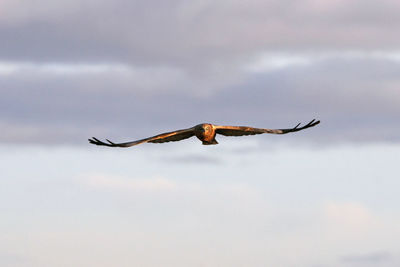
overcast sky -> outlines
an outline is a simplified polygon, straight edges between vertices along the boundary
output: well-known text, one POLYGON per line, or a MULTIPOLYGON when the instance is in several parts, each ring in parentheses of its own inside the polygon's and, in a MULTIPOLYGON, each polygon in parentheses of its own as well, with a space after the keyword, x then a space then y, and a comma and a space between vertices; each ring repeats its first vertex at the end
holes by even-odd
POLYGON ((400 2, 395 0, 285 0, 281 1, 261 0, 189 0, 145 1, 107 0, 0 0, 0 207, 1 217, 0 266, 11 266, 328 266, 400 266, 400 228, 398 166, 400 155, 400 2), (204 122, 272 128, 288 128, 315 118, 323 121, 317 127, 290 135, 234 138, 220 137, 218 147, 204 147, 195 139, 161 145, 145 144, 125 151, 89 146, 87 138, 93 136, 119 141, 129 141, 204 122))
POLYGON ((400 127, 398 122, 400 101, 399 79, 400 67, 400 37, 396 32, 400 26, 399 1, 245 1, 112 1, 39 1, 4 1, 0 1, 0 54, 1 126, 0 141, 8 143, 24 142, 33 143, 79 143, 89 134, 111 135, 121 137, 141 137, 162 130, 188 127, 203 121, 219 123, 250 124, 261 127, 285 127, 317 117, 324 122, 320 128, 324 141, 381 141, 398 142, 400 127))

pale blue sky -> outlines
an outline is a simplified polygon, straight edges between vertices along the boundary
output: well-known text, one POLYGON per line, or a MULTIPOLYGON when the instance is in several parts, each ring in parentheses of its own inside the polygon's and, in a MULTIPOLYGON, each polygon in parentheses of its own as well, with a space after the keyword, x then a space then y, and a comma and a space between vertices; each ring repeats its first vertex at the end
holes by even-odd
POLYGON ((400 265, 400 214, 399 210, 400 106, 400 2, 395 0, 331 0, 323 1, 295 0, 283 1, 195 0, 141 1, 110 0, 29 1, 1 0, 0 8, 0 266, 45 266, 207 266, 370 267, 377 266, 394 267, 400 265), (125 150, 91 146, 86 139, 94 136, 119 141, 129 141, 204 122, 272 128, 287 128, 315 118, 322 120, 321 124, 305 131, 282 136, 267 135, 237 138, 217 137, 218 146, 204 146, 196 139, 159 145, 145 144, 125 150))
POLYGON ((1 236, 2 265, 9 266, 116 266, 188 266, 363 266, 396 266, 400 263, 398 241, 400 237, 399 224, 398 166, 399 146, 378 144, 341 146, 321 149, 302 147, 293 148, 268 142, 259 149, 260 136, 256 141, 248 139, 243 142, 227 140, 224 144, 210 148, 199 146, 194 142, 168 144, 163 147, 151 145, 133 150, 112 150, 93 147, 84 148, 25 146, 2 146, 0 157, 3 167, 1 171, 1 236), (199 159, 210 154, 216 162, 189 162, 187 157, 199 159), (250 152, 238 152, 246 149, 250 152))

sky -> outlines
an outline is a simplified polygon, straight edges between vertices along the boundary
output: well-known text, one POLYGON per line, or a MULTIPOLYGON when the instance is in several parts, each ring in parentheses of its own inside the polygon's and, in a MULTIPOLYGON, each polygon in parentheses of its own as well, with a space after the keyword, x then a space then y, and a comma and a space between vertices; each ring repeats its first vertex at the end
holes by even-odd
POLYGON ((193 0, 189 1, 61 0, 56 1, 0 0, 0 266, 185 266, 392 267, 400 265, 400 219, 399 204, 400 112, 400 2, 393 0, 289 0, 281 1, 193 0), (247 137, 217 137, 219 146, 204 146, 195 138, 167 144, 145 144, 127 149, 91 146, 86 140, 92 136, 119 141, 131 141, 171 130, 187 128, 202 122, 224 125, 244 125, 266 128, 289 128, 316 118, 322 123, 316 127, 288 135, 263 135, 247 137))

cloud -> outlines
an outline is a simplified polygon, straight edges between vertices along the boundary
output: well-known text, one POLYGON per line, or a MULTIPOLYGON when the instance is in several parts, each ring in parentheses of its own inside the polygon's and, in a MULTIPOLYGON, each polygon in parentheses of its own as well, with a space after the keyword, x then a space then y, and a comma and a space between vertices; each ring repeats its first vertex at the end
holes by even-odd
POLYGON ((29 73, 31 75, 73 75, 77 75, 81 74, 85 75, 93 73, 96 74, 103 74, 117 72, 133 72, 132 68, 127 65, 119 64, 104 64, 98 63, 90 64, 80 63, 82 64, 76 63, 72 64, 68 63, 43 63, 21 62, 10 62, 4 61, 0 63, 0 74, 4 76, 15 75, 21 76, 25 73, 29 73))
POLYGON ((251 213, 257 212, 258 204, 262 198, 261 192, 256 188, 249 184, 244 182, 234 182, 226 183, 219 181, 215 183, 212 187, 200 181, 196 181, 192 180, 190 175, 185 174, 185 178, 179 177, 175 177, 174 179, 161 176, 142 177, 133 175, 119 175, 111 174, 106 173, 83 173, 76 176, 73 182, 77 189, 82 188, 86 190, 85 193, 91 195, 90 199, 103 199, 102 195, 104 192, 108 193, 111 200, 125 207, 125 203, 133 203, 140 199, 145 198, 148 203, 143 205, 147 206, 156 203, 166 205, 171 208, 174 212, 178 209, 183 208, 189 203, 201 210, 206 210, 212 207, 218 209, 224 209, 224 213, 231 215, 235 213, 235 209, 247 209, 246 212, 251 213), (231 206, 227 205, 229 202, 231 206))
POLYGON ((87 138, 93 136, 127 140, 141 138, 162 132, 189 127, 201 122, 231 125, 248 125, 271 128, 287 128, 314 118, 321 119, 323 124, 304 133, 285 136, 285 140, 300 139, 324 142, 354 142, 399 141, 398 110, 400 103, 400 81, 397 74, 400 70, 396 54, 391 56, 375 54, 365 57, 352 54, 348 56, 321 56, 303 55, 310 64, 291 63, 286 54, 280 58, 287 64, 276 69, 263 70, 260 66, 256 72, 243 70, 240 76, 232 80, 221 77, 190 87, 191 83, 199 79, 184 71, 164 69, 137 69, 130 67, 120 69, 118 64, 103 71, 102 65, 66 65, 60 68, 68 73, 59 73, 60 69, 54 70, 45 64, 38 68, 24 65, 7 66, 9 74, 0 76, 1 106, 0 122, 5 130, 0 133, 1 142, 86 143, 87 138), (207 89, 206 95, 198 92, 202 86, 207 89), (27 67, 29 71, 25 72, 19 69, 27 67), (76 66, 75 72, 68 72, 76 66))
POLYGON ((136 1, 129 3, 119 1, 62 1, 56 4, 46 0, 39 6, 27 1, 6 1, 0 3, 0 34, 6 42, 0 42, 0 104, 1 108, 0 123, 4 130, 0 131, 0 142, 24 142, 56 144, 65 143, 86 143, 87 138, 94 135, 120 139, 140 138, 178 128, 189 127, 201 122, 254 125, 258 127, 283 128, 314 118, 321 119, 323 124, 304 135, 300 132, 295 138, 326 143, 339 142, 399 142, 398 107, 400 102, 399 89, 399 38, 396 33, 400 22, 397 17, 400 6, 395 0, 375 1, 326 1, 322 4, 311 1, 291 1, 290 5, 285 2, 251 0, 244 4, 239 1, 184 1, 174 0, 163 3, 151 1, 136 1))
POLYGON ((302 66, 310 66, 311 64, 322 63, 325 61, 339 60, 344 61, 370 60, 375 61, 387 61, 396 63, 400 63, 400 52, 396 50, 392 51, 376 50, 369 51, 367 50, 350 50, 348 51, 335 51, 315 52, 293 53, 285 53, 273 52, 275 53, 268 52, 262 53, 252 62, 248 65, 243 68, 251 72, 258 72, 263 73, 291 67, 302 66))
POLYGON ((266 49, 273 50, 379 49, 397 48, 400 41, 399 37, 395 34, 400 22, 397 15, 400 9, 400 5, 394 0, 388 0, 377 2, 372 0, 334 1, 326 1, 322 4, 317 4, 312 0, 283 2, 250 0, 245 3, 236 0, 219 2, 199 0, 189 2, 177 0, 172 0, 162 4, 157 1, 137 1, 130 3, 120 0, 111 2, 107 1, 61 1, 57 5, 47 0, 38 6, 26 1, 14 1, 8 0, 1 3, 0 35, 7 41, 0 44, 0 58, 16 59, 70 61, 79 60, 110 60, 144 64, 165 64, 189 67, 193 70, 212 64, 223 63, 225 67, 253 56, 266 49), (25 49, 26 44, 30 44, 30 50, 25 49))
POLYGON ((324 220, 327 220, 327 224, 338 231, 337 235, 343 234, 347 234, 355 236, 361 236, 366 233, 367 233, 370 228, 375 227, 379 224, 379 220, 374 216, 371 211, 361 204, 357 203, 345 202, 347 203, 329 203, 325 204, 323 212, 324 220))
POLYGON ((141 178, 135 178, 120 176, 100 174, 87 174, 89 175, 84 175, 79 178, 80 182, 87 186, 91 188, 115 191, 135 192, 140 193, 171 192, 175 191, 177 187, 176 183, 163 177, 141 178))

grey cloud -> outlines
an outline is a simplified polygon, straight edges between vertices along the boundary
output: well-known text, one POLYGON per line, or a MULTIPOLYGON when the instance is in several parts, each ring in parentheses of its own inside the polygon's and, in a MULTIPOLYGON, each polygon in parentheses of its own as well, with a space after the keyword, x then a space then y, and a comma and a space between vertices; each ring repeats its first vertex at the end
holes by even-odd
MULTIPOLYGON (((397 15, 400 7, 397 1, 326 1, 319 3, 312 1, 205 1, 109 1, 77 0, 55 3, 46 0, 37 6, 28 1, 8 1, 1 1, 0 32, 0 60, 33 64, 30 68, 5 74, 0 71, 0 124, 2 128, 0 139, 4 142, 22 142, 77 143, 94 134, 118 138, 147 136, 161 131, 187 127, 202 121, 208 121, 223 124, 246 124, 262 127, 284 127, 316 117, 324 121, 316 130, 310 131, 306 138, 345 141, 398 141, 399 93, 399 64, 390 60, 375 59, 329 57, 312 64, 299 64, 262 73, 247 73, 243 67, 263 52, 285 51, 289 54, 319 51, 359 49, 363 50, 397 48, 400 40, 396 33, 400 22, 397 15), (122 66, 128 71, 78 72, 73 75, 42 71, 45 64, 69 64, 72 68, 76 62, 80 64, 98 64, 122 66)), ((300 132, 295 138, 304 138, 300 132)))
POLYGON ((241 1, 181 1, 177 0, 163 1, 67 1, 61 2, 59 8, 50 1, 42 1, 41 7, 32 6, 28 1, 22 1, 19 5, 8 0, 3 5, 4 15, 0 22, 0 35, 4 41, 0 43, 0 59, 27 59, 37 61, 49 60, 58 61, 119 61, 146 65, 163 64, 186 67, 195 70, 203 69, 211 64, 220 64, 226 67, 243 61, 263 50, 282 50, 297 51, 321 49, 376 49, 397 48, 400 43, 400 39, 396 33, 400 23, 398 16, 400 7, 397 1, 326 1, 319 3, 312 1, 241 1))
POLYGON ((248 1, 244 4, 239 1, 216 2, 212 1, 121 1, 62 1, 55 4, 51 1, 42 1, 42 5, 35 5, 28 1, 2 1, 0 24, 0 59, 34 63, 47 62, 61 64, 78 62, 88 64, 120 64, 136 70, 125 74, 120 72, 92 73, 70 76, 27 70, 9 75, 0 75, 1 105, 0 123, 4 127, 0 138, 4 141, 36 141, 42 139, 57 143, 61 136, 66 143, 82 140, 78 133, 112 135, 116 132, 126 132, 145 137, 151 132, 189 126, 200 121, 213 121, 229 124, 246 123, 258 126, 285 127, 282 122, 318 116, 325 122, 320 127, 328 136, 340 139, 398 140, 396 121, 398 114, 397 77, 398 65, 387 61, 338 60, 331 59, 316 65, 285 69, 257 75, 242 72, 243 65, 263 51, 309 51, 331 49, 381 49, 397 47, 400 41, 397 33, 399 4, 395 1, 362 1, 326 1, 322 4, 311 1, 248 1), (371 131, 370 121, 380 130, 371 131))
POLYGON ((133 139, 148 136, 164 131, 189 127, 200 122, 210 122, 218 124, 249 125, 258 127, 279 128, 294 126, 299 121, 305 122, 313 118, 321 119, 322 123, 318 127, 308 131, 286 136, 285 140, 301 140, 350 142, 379 141, 399 141, 400 128, 398 124, 400 99, 399 90, 400 81, 397 75, 400 71, 400 65, 394 61, 371 59, 327 59, 313 64, 289 67, 264 73, 242 73, 242 77, 235 82, 216 79, 207 85, 215 89, 204 95, 198 94, 199 84, 191 91, 190 84, 195 81, 188 78, 183 82, 177 82, 175 88, 150 90, 154 85, 140 89, 134 79, 123 79, 119 73, 76 75, 20 75, 0 77, 1 98, 0 103, 1 108, 0 121, 4 129, 0 135, 3 142, 36 142, 40 141, 53 143, 64 142, 75 143, 86 142, 86 138, 94 135, 101 137, 133 139))

